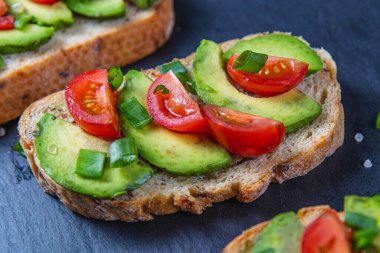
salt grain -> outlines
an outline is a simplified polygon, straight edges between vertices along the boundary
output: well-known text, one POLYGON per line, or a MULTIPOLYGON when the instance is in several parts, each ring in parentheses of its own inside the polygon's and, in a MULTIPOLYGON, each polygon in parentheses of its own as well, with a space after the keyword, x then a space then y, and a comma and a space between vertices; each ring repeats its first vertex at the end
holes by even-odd
POLYGON ((370 159, 366 159, 368 160, 365 160, 364 165, 365 168, 371 168, 373 165, 370 159))
POLYGON ((362 142, 364 138, 363 134, 359 133, 356 133, 354 137, 355 141, 358 143, 362 142))
POLYGON ((5 128, 0 128, 0 137, 4 137, 6 135, 6 131, 5 128))

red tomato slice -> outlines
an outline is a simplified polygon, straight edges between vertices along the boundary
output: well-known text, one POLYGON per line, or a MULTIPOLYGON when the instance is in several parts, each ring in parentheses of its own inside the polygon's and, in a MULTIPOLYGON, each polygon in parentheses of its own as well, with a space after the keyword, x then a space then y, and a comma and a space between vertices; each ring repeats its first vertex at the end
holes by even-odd
POLYGON ((274 96, 285 92, 297 86, 304 78, 307 72, 309 64, 294 59, 269 56, 265 66, 257 73, 250 73, 239 71, 232 68, 233 64, 239 55, 236 54, 231 56, 227 64, 227 70, 232 79, 241 87, 245 90, 262 96, 274 96))
POLYGON ((57 0, 32 0, 32 1, 37 3, 51 5, 59 1, 57 0))
POLYGON ((8 30, 13 29, 14 25, 14 21, 15 21, 13 16, 11 15, 6 15, 8 16, 4 16, 0 17, 0 30, 8 30))
POLYGON ((267 153, 275 149, 282 141, 285 135, 285 128, 283 123, 270 119, 240 112, 235 110, 212 105, 206 105, 202 107, 202 111, 208 125, 209 131, 218 143, 233 154, 245 157, 252 157, 267 153))
POLYGON ((8 11, 8 9, 7 5, 4 0, 0 0, 0 16, 4 16, 8 11))
POLYGON ((156 122, 171 130, 181 132, 203 132, 205 129, 205 122, 200 110, 199 106, 191 97, 187 92, 181 83, 172 71, 161 75, 151 84, 151 85, 148 91, 147 98, 147 103, 149 111, 153 118, 156 122), (162 90, 155 92, 154 91, 158 85, 163 85, 169 92, 168 94, 164 94, 162 90))
POLYGON ((120 126, 117 114, 116 104, 117 100, 107 80, 108 71, 105 69, 99 69, 86 72, 74 78, 69 84, 65 90, 65 98, 70 112, 76 122, 82 129, 91 134, 105 139, 112 140, 120 137, 120 126))
POLYGON ((306 228, 303 235, 302 244, 302 253, 321 253, 319 252, 328 253, 350 253, 351 251, 349 239, 349 235, 348 231, 336 212, 332 210, 328 210, 306 228))

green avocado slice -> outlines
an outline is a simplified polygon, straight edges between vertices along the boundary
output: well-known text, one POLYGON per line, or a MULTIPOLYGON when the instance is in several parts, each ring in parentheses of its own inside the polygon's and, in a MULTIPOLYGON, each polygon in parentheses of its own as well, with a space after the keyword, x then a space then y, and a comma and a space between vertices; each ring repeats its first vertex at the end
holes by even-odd
POLYGON ((302 224, 299 220, 294 212, 286 212, 288 213, 283 213, 276 216, 270 221, 268 226, 260 233, 253 247, 249 252, 252 253, 264 253, 268 252, 273 253, 300 253, 301 245, 300 247, 301 237, 304 229, 302 224))
MULTIPOLYGON (((125 117, 120 113, 120 117, 125 135, 132 136, 135 140, 140 155, 150 163, 169 172, 180 175, 199 175, 229 166, 232 161, 231 155, 220 146, 211 141, 208 137, 202 135, 179 133, 169 130, 153 122, 140 129, 133 128, 125 117)), ((126 76, 126 86, 123 91, 120 98, 120 103, 134 97, 146 108, 146 98, 148 89, 152 81, 144 73, 130 69, 126 76)))
POLYGON ((112 198, 125 193, 130 190, 137 188, 151 178, 153 174, 152 168, 146 163, 140 160, 126 167, 110 168, 108 160, 101 179, 92 179, 79 176, 75 172, 76 161, 80 149, 90 149, 105 152, 109 152, 109 143, 86 133, 79 127, 69 123, 50 114, 45 114, 40 120, 38 124, 39 132, 34 142, 36 155, 44 172, 58 184, 68 189, 81 194, 88 195, 94 198, 112 198))
POLYGON ((67 0, 66 2, 70 9, 77 14, 79 14, 86 17, 104 19, 121 17, 125 15, 126 11, 125 10, 126 6, 123 0, 106 0, 108 1, 100 0, 67 0))
POLYGON ((304 42, 298 38, 287 34, 277 34, 275 33, 266 35, 254 37, 254 38, 246 40, 242 40, 238 42, 231 48, 224 53, 224 59, 227 61, 232 54, 240 54, 246 50, 250 50, 259 53, 267 54, 271 56, 283 57, 296 59, 305 62, 309 64, 308 75, 316 72, 322 69, 323 65, 321 60, 319 56, 304 42))
POLYGON ((380 200, 378 200, 372 197, 363 197, 351 195, 352 196, 346 196, 344 200, 344 208, 345 212, 351 212, 360 214, 365 216, 369 216, 377 220, 378 225, 380 225, 380 200))
MULTIPOLYGON (((33 17, 33 21, 38 24, 48 26, 53 26, 58 29, 62 27, 72 25, 74 22, 74 18, 72 13, 65 3, 60 1, 50 5, 36 3, 30 0, 7 0, 6 2, 10 5, 16 4, 20 4, 24 7, 26 12, 33 17)), ((10 8, 10 9, 12 13, 12 8, 10 8)))
POLYGON ((237 90, 229 81, 225 70, 222 55, 222 51, 219 45, 211 41, 203 40, 195 53, 194 66, 194 75, 196 83, 196 91, 201 100, 207 104, 212 104, 230 108, 247 113, 277 120, 283 122, 286 128, 286 133, 292 133, 317 118, 322 110, 322 106, 295 88, 287 92, 273 97, 259 98, 247 95, 237 90))
POLYGON ((4 30, 0 31, 0 54, 9 54, 22 52, 36 49, 41 45, 47 42, 53 36, 55 29, 52 27, 44 27, 36 25, 31 24, 24 26, 24 28, 20 30, 16 29, 8 30, 4 30))

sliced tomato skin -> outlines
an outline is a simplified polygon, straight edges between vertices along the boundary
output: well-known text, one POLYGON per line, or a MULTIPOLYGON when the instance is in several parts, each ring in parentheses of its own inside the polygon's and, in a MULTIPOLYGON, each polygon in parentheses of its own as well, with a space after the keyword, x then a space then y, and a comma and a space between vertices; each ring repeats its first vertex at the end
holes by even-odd
POLYGON ((57 0, 32 0, 32 1, 37 3, 51 5, 59 1, 57 0))
POLYGON ((187 132, 191 133, 196 132, 200 133, 205 131, 206 123, 201 113, 199 105, 197 104, 187 92, 181 83, 172 71, 171 71, 159 76, 151 85, 147 94, 147 104, 149 112, 155 121, 161 125, 171 130, 179 132, 187 132), (163 85, 169 90, 169 94, 165 94, 161 91, 154 92, 157 86, 163 85))
POLYGON ((349 236, 349 232, 335 211, 329 209, 305 229, 302 240, 302 253, 318 253, 322 252, 327 253, 350 253, 351 249, 349 236))
POLYGON ((6 15, 8 16, 4 16, 0 17, 0 30, 9 30, 14 28, 14 22, 15 20, 13 16, 11 15, 6 15))
POLYGON ((285 128, 283 123, 270 119, 240 112, 235 110, 212 105, 206 105, 202 107, 202 112, 207 123, 208 129, 211 134, 220 145, 233 154, 244 157, 252 157, 261 155, 273 151, 283 141, 285 134, 285 128))
POLYGON ((0 16, 4 16, 8 11, 8 9, 7 5, 4 0, 0 0, 0 16))
POLYGON ((249 73, 233 69, 233 64, 239 56, 238 54, 233 54, 230 58, 227 64, 227 70, 232 79, 236 82, 236 84, 245 90, 261 96, 274 96, 290 90, 297 86, 304 78, 308 69, 309 64, 293 59, 269 56, 265 66, 257 73, 249 73))
POLYGON ((85 131, 95 136, 108 140, 113 140, 120 137, 120 124, 116 108, 117 98, 109 84, 107 79, 108 71, 105 69, 101 69, 97 70, 92 70, 84 73, 74 78, 65 89, 65 99, 70 112, 76 123, 85 131), (87 108, 88 103, 85 102, 87 92, 91 89, 91 85, 95 85, 98 87, 91 91, 94 96, 91 100, 93 101, 90 109, 87 108), (95 106, 99 105, 98 112, 91 111, 91 108, 95 108, 95 106))

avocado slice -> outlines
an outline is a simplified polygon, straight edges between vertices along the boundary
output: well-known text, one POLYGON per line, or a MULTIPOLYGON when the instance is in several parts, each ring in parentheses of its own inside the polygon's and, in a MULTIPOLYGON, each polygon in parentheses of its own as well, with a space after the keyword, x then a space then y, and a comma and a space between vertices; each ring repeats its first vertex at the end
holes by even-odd
POLYGON ((44 27, 32 24, 27 24, 24 28, 20 30, 16 29, 8 30, 4 30, 0 31, 0 54, 9 54, 22 52, 36 49, 41 45, 45 43, 53 36, 55 29, 52 27, 44 27))
POLYGON ((270 221, 268 226, 260 233, 253 247, 249 252, 252 253, 265 253, 263 252, 280 253, 284 252, 289 253, 300 253, 300 247, 301 237, 304 229, 302 224, 299 220, 294 212, 286 212, 288 213, 283 213, 276 216, 270 221))
MULTIPOLYGON (((213 142, 207 137, 202 135, 179 133, 169 130, 153 122, 140 129, 133 128, 125 117, 120 112, 120 117, 125 135, 132 136, 135 140, 140 155, 150 163, 171 173, 182 175, 198 175, 226 167, 231 164, 232 159, 228 152, 218 145, 213 142)), ((146 98, 148 89, 152 81, 144 73, 130 69, 126 76, 126 86, 123 91, 120 98, 120 103, 134 97, 146 108, 146 98)))
POLYGON ((101 179, 92 179, 79 176, 75 172, 76 159, 81 148, 108 152, 109 148, 109 143, 103 140, 90 135, 84 132, 77 126, 69 123, 50 114, 45 114, 40 120, 38 124, 39 132, 34 142, 36 154, 40 162, 41 167, 46 173, 50 177, 58 184, 68 189, 81 194, 88 195, 94 198, 111 198, 125 193, 130 190, 137 188, 153 176, 153 169, 146 163, 140 160, 126 167, 110 168, 108 161, 105 167, 103 175, 101 179))
POLYGON ((247 113, 261 116, 277 120, 283 122, 286 128, 286 132, 290 133, 294 132, 303 126, 317 118, 322 111, 322 107, 312 99, 295 88, 287 92, 273 97, 259 98, 247 95, 237 90, 229 81, 226 73, 224 69, 224 64, 222 56, 222 51, 219 45, 211 41, 203 40, 196 51, 194 62, 194 75, 196 82, 196 91, 201 100, 207 104, 212 104, 230 108, 247 113))
MULTIPOLYGON (((74 22, 74 18, 72 13, 65 3, 60 1, 50 5, 36 3, 30 0, 7 0, 6 2, 10 5, 16 4, 20 4, 24 7, 26 12, 33 17, 33 21, 40 25, 53 26, 58 29, 62 27, 72 25, 74 22)), ((9 9, 12 10, 12 8, 9 9)))
POLYGON ((314 73, 322 69, 323 65, 321 60, 319 56, 304 42, 298 38, 287 34, 267 34, 269 35, 258 36, 248 40, 242 40, 238 42, 231 48, 224 53, 224 58, 226 61, 230 58, 232 54, 240 54, 246 50, 250 50, 259 53, 263 53, 272 56, 291 58, 299 60, 308 63, 309 67, 307 75, 314 73))
POLYGON ((74 13, 79 14, 86 17, 104 19, 121 17, 125 15, 126 11, 125 10, 125 4, 123 0, 106 0, 108 1, 100 0, 67 0, 66 2, 68 6, 74 13))
POLYGON ((363 197, 351 195, 352 196, 346 196, 344 200, 344 208, 345 212, 351 212, 360 214, 365 216, 369 216, 377 220, 378 225, 380 225, 380 201, 372 197, 363 197))

